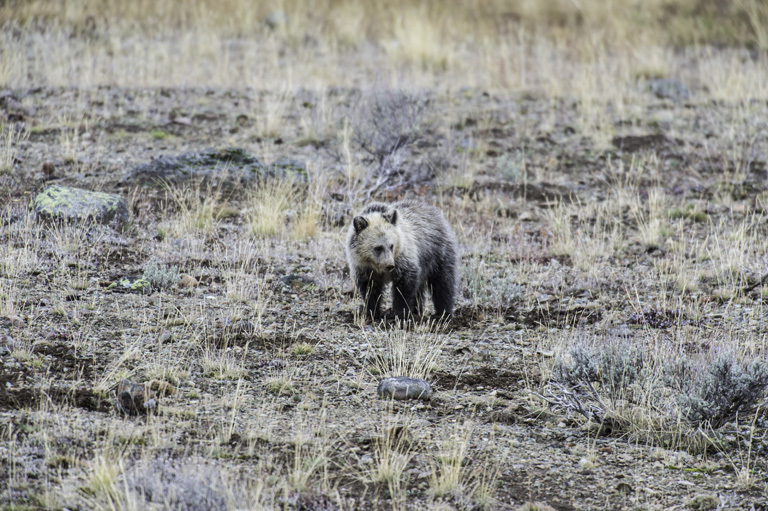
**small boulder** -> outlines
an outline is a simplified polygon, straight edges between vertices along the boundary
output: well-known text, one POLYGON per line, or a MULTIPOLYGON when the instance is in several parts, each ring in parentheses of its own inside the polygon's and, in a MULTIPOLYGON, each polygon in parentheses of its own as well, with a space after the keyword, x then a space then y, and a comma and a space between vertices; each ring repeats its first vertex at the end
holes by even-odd
POLYGON ((151 283, 148 278, 141 276, 143 277, 123 277, 113 282, 107 286, 107 290, 118 292, 149 293, 153 290, 151 283))
POLYGON ((649 89, 652 94, 661 99, 669 99, 676 101, 687 100, 690 96, 690 91, 687 85, 679 81, 666 78, 662 78, 649 81, 649 89))
POLYGON ((288 23, 288 19, 286 13, 280 9, 270 11, 264 20, 265 26, 271 30, 276 31, 285 30, 288 23))
POLYGON ((198 280, 191 276, 186 274, 182 274, 179 282, 179 286, 185 288, 193 288, 198 286, 199 284, 198 280))
POLYGON ((126 415, 136 415, 145 414, 157 408, 157 401, 156 392, 149 387, 142 384, 135 384, 127 380, 122 380, 115 388, 116 406, 118 411, 126 415))
POLYGON ((721 503, 720 498, 714 495, 701 494, 695 496, 685 504, 685 508, 700 511, 706 511, 718 509, 721 503))
POLYGON ((431 388, 429 383, 422 378, 402 377, 390 377, 382 379, 379 383, 377 390, 378 395, 380 399, 411 400, 419 399, 427 401, 431 396, 431 388))
POLYGON ((91 222, 111 225, 116 228, 122 228, 128 220, 129 215, 125 199, 119 195, 101 192, 96 192, 77 188, 58 185, 51 185, 35 196, 30 205, 37 221, 55 220, 91 222))
POLYGON ((176 184, 192 181, 201 181, 214 185, 224 184, 230 186, 252 182, 262 178, 275 177, 279 178, 292 177, 298 180, 305 180, 307 176, 306 165, 295 160, 280 160, 270 164, 263 163, 254 155, 245 149, 234 147, 220 149, 211 148, 201 151, 190 152, 175 156, 160 156, 146 163, 141 164, 129 171, 122 179, 123 184, 143 184, 155 182, 166 182, 176 184))

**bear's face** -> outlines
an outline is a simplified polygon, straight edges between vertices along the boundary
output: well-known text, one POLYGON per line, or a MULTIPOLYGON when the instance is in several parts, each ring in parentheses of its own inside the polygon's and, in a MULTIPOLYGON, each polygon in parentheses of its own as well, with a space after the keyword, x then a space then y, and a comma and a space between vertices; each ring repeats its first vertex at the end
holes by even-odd
POLYGON ((396 224, 397 214, 395 210, 393 212, 355 217, 353 221, 354 234, 352 241, 353 250, 360 263, 380 274, 391 273, 395 266, 395 261, 400 251, 401 241, 399 229, 396 224))

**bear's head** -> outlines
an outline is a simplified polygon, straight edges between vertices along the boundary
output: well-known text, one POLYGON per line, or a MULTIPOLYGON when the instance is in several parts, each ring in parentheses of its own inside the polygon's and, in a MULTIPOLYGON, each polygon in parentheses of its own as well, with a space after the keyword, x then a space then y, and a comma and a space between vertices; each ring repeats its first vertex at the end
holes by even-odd
POLYGON ((396 210, 381 213, 377 212, 359 216, 353 219, 349 245, 353 253, 361 263, 379 273, 390 273, 395 267, 395 261, 401 250, 401 233, 397 224, 398 214, 396 210))

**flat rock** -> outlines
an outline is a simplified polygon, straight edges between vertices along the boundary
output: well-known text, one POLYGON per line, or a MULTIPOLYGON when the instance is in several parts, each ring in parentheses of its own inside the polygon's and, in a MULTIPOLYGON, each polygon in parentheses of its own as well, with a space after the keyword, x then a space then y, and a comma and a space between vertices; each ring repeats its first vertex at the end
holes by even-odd
POLYGON ((189 152, 176 156, 163 155, 137 166, 128 172, 122 179, 123 184, 138 184, 167 182, 176 184, 192 181, 200 181, 215 185, 221 184, 232 185, 251 182, 262 178, 275 177, 279 178, 290 177, 299 180, 305 180, 307 176, 306 166, 297 160, 283 159, 270 164, 261 163, 256 156, 242 148, 230 147, 221 149, 210 148, 202 151, 189 152))
POLYGON ((690 88, 685 84, 676 80, 665 78, 661 78, 650 81, 648 85, 650 92, 660 99, 669 99, 677 101, 690 99, 690 88))
POLYGON ((129 215, 125 199, 119 195, 101 192, 97 192, 76 188, 57 185, 51 185, 35 196, 30 206, 37 221, 54 220, 93 222, 111 225, 116 228, 122 228, 128 220, 129 215))
POLYGON ((380 399, 410 400, 419 399, 427 401, 431 396, 431 388, 429 383, 423 379, 408 377, 388 377, 380 381, 377 390, 378 395, 380 399))
POLYGON ((147 293, 152 292, 152 287, 151 283, 147 278, 142 276, 143 277, 123 277, 111 283, 106 289, 117 292, 124 292, 147 293))

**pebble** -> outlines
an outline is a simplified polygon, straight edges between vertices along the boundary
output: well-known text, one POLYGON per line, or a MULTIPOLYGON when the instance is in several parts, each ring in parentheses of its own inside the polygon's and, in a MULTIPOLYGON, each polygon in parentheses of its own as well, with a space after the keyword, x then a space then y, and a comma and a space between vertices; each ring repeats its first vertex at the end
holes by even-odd
POLYGON ((181 276, 179 283, 179 287, 192 288, 197 287, 199 284, 198 280, 191 276, 186 274, 181 276))
POLYGON ((423 379, 407 377, 389 377, 381 380, 377 388, 378 397, 382 399, 407 400, 416 399, 429 400, 431 396, 431 387, 429 383, 423 379))
POLYGON ((26 325, 24 321, 20 316, 16 315, 10 315, 12 316, 8 316, 8 318, 12 326, 16 328, 22 328, 26 325))
POLYGON ((718 509, 721 503, 720 499, 716 496, 712 495, 701 494, 695 496, 685 504, 685 508, 694 510, 703 511, 715 510, 718 509))

